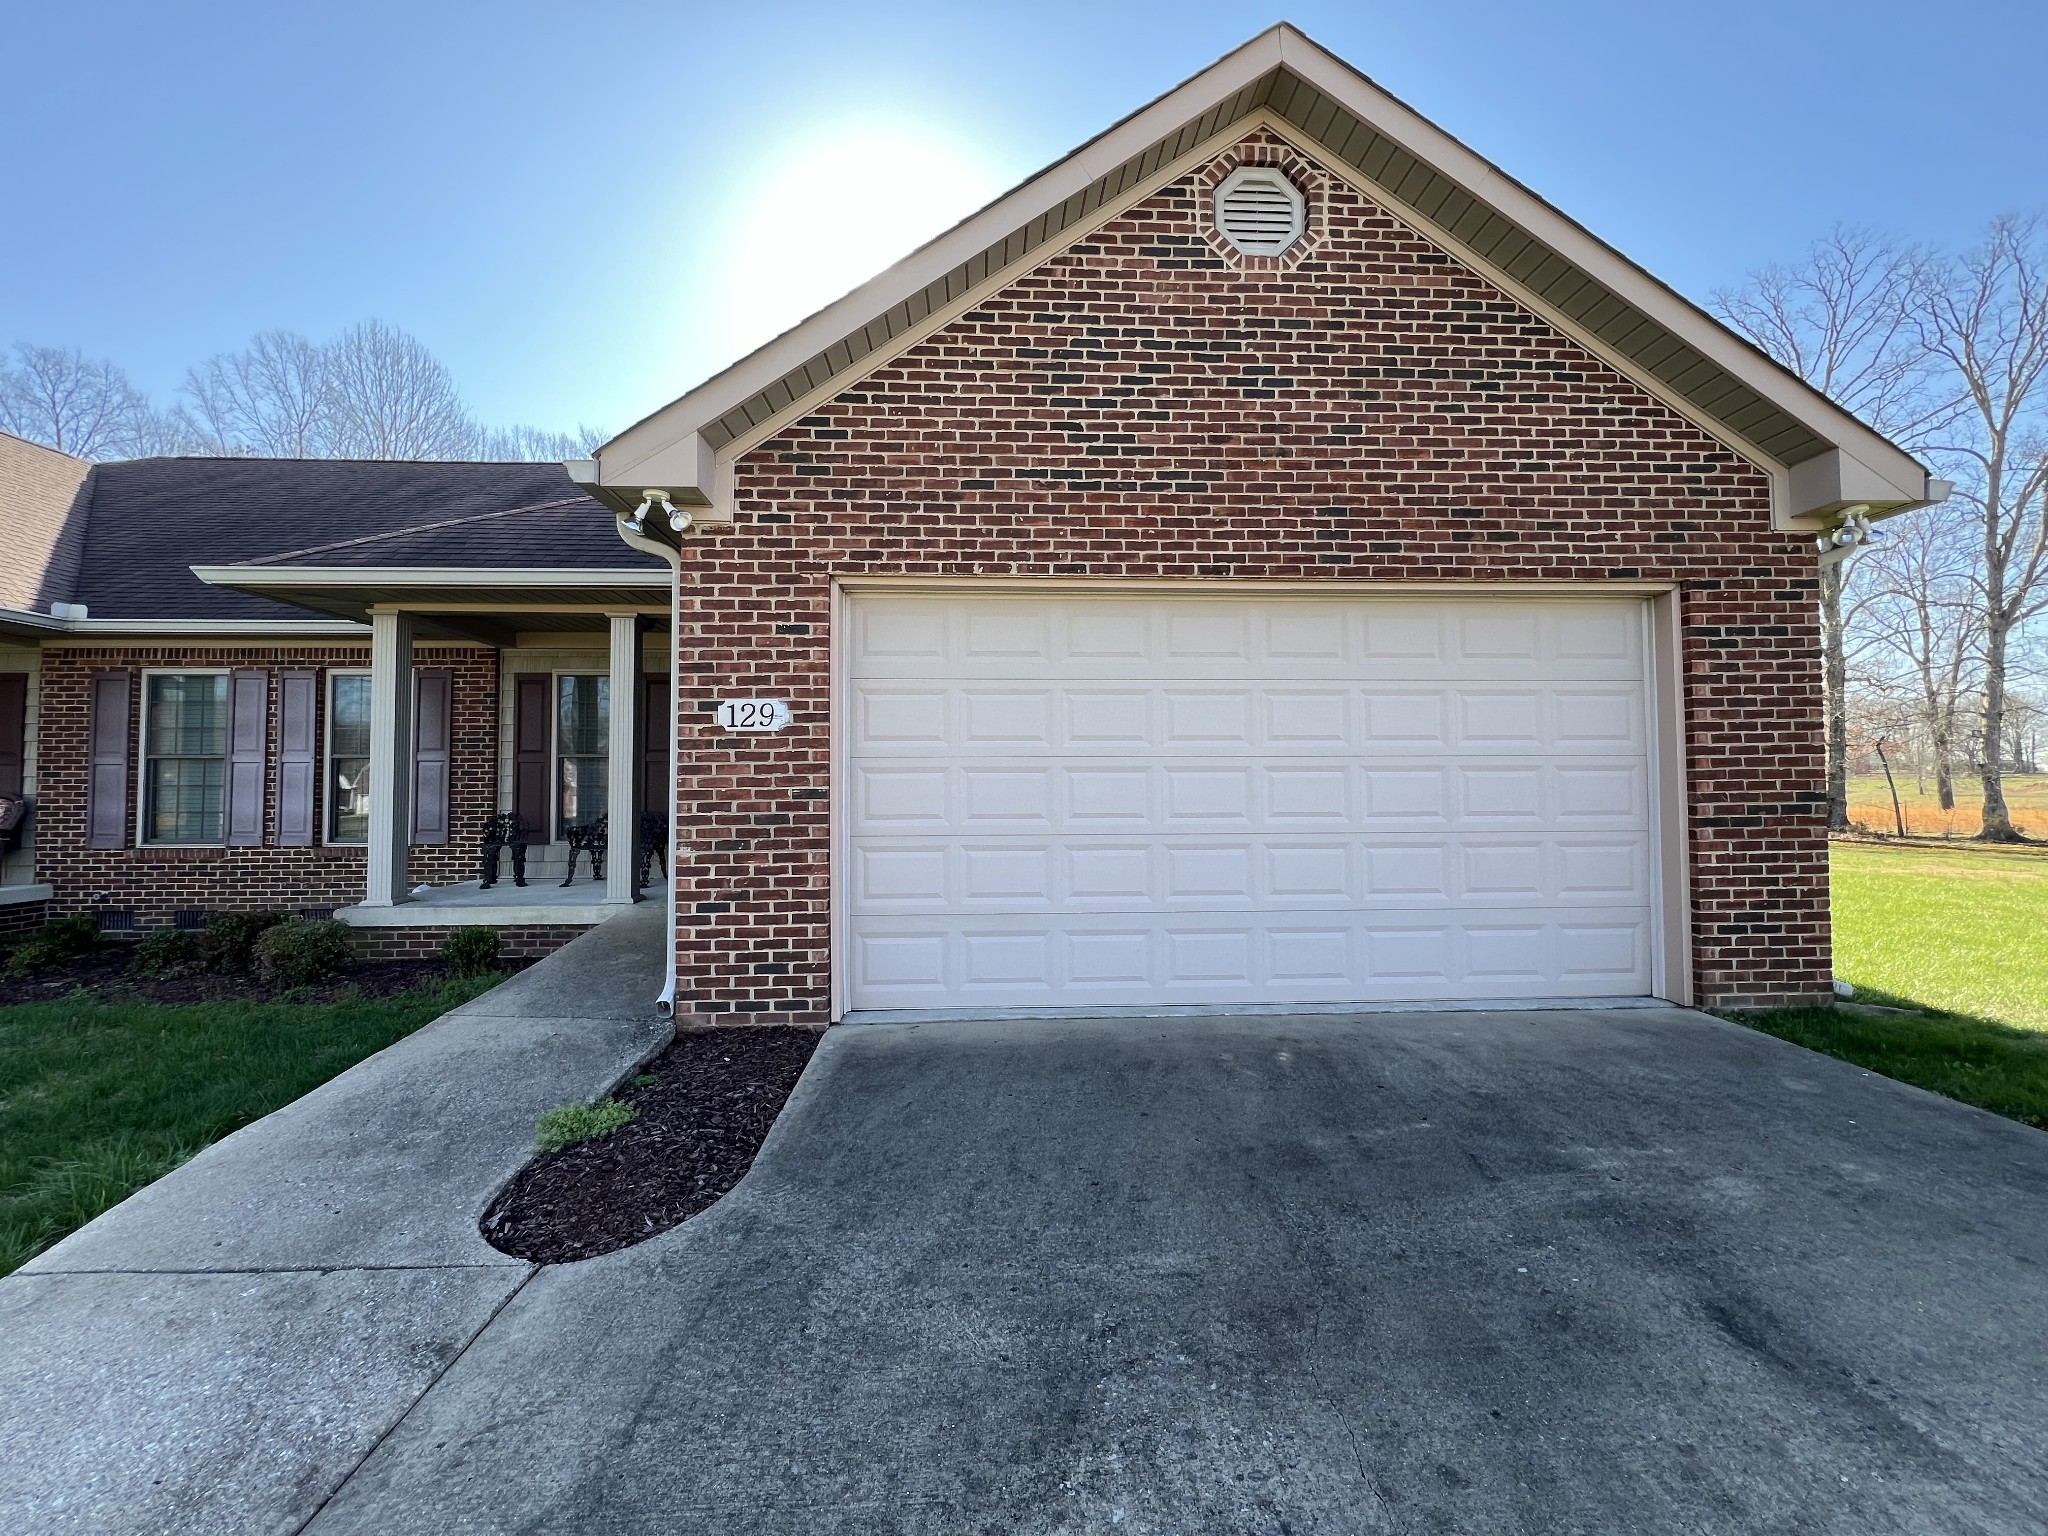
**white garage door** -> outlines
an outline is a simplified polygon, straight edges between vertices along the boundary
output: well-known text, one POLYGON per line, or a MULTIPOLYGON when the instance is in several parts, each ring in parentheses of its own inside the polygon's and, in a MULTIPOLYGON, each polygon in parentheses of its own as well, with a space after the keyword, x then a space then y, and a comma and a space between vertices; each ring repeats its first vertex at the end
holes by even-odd
POLYGON ((852 1010, 1326 1003, 1640 995, 1651 990, 1651 866, 1643 605, 1630 600, 1215 598, 855 595, 847 661, 846 1002, 852 1010))

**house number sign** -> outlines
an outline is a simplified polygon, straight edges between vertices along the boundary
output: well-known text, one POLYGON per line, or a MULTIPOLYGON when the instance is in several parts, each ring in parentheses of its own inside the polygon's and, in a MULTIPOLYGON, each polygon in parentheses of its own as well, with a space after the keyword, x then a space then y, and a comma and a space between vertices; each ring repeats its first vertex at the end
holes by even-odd
POLYGON ((776 732, 787 726, 793 718, 787 701, 779 699, 730 699, 719 702, 716 712, 717 724, 726 729, 744 732, 776 732))

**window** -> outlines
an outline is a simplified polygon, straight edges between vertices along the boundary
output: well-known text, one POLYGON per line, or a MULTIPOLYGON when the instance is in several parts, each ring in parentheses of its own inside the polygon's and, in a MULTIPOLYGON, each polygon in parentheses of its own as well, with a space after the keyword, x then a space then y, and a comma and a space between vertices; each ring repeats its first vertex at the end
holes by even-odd
POLYGON ((557 677, 557 826, 556 839, 565 838, 568 826, 584 823, 606 814, 609 734, 608 677, 563 675, 557 677))
POLYGON ((148 844, 221 844, 225 838, 229 677, 224 673, 147 674, 145 691, 142 838, 148 844))
POLYGON ((369 770, 370 754, 371 680, 368 672, 330 673, 327 720, 326 841, 334 845, 367 843, 370 800, 369 770))

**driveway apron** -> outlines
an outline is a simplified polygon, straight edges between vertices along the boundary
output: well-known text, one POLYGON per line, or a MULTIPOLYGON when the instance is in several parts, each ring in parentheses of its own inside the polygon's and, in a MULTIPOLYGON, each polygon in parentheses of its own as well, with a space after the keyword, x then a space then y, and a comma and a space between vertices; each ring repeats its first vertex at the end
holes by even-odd
POLYGON ((860 1026, 830 1032, 747 1181, 710 1212, 641 1247, 536 1274, 321 1511, 312 1532, 1131 1532, 1614 1531, 2037 1532, 2048 1527, 2047 1136, 1696 1013, 1631 1011, 860 1026))

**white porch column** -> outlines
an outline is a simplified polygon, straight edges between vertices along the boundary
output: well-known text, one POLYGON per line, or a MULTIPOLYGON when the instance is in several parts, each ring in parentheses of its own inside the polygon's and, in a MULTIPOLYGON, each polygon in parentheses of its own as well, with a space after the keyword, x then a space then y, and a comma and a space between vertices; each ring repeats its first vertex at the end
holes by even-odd
POLYGON ((391 907, 410 899, 407 869, 410 835, 413 621, 409 614, 376 611, 371 616, 371 697, 367 874, 364 907, 391 907))
POLYGON ((640 616, 636 613, 609 613, 608 762, 607 774, 608 838, 606 877, 606 903, 630 903, 638 899, 634 886, 638 819, 637 790, 639 777, 636 747, 641 688, 640 616))

